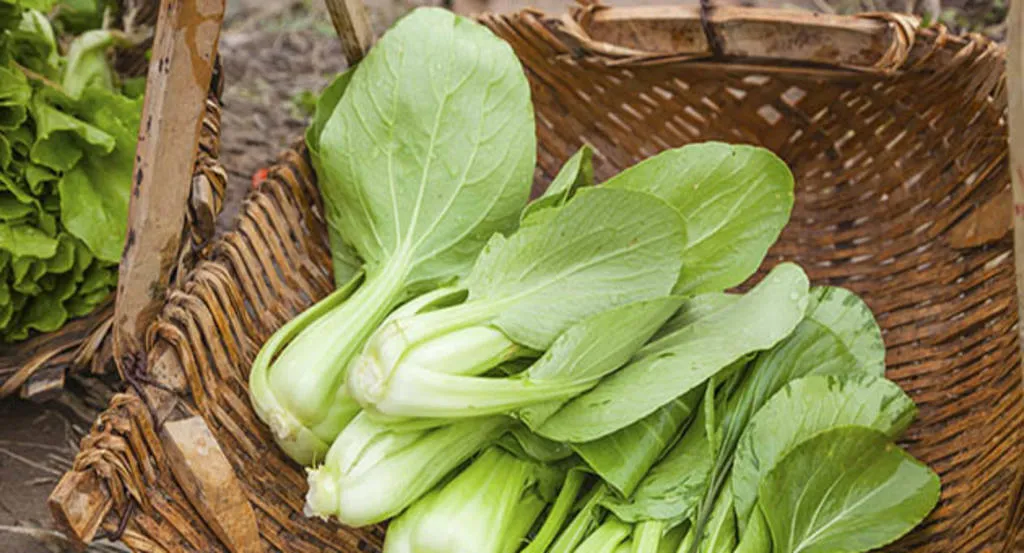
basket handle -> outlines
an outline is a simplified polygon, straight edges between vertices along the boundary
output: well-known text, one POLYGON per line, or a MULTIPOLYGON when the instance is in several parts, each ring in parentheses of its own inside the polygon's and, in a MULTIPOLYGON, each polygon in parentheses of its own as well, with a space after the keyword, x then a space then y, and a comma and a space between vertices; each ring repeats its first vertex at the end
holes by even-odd
POLYGON ((697 6, 667 5, 652 6, 612 7, 589 1, 582 2, 559 20, 552 22, 555 31, 568 43, 574 54, 590 55, 615 65, 647 65, 688 61, 712 61, 717 58, 750 59, 754 64, 777 66, 789 64, 819 70, 844 70, 884 74, 899 70, 914 58, 914 38, 920 22, 917 17, 893 13, 877 13, 852 16, 827 15, 789 10, 724 6, 715 7, 705 0, 697 6))
POLYGON ((218 41, 225 10, 225 0, 161 0, 147 79, 130 199, 126 241, 120 264, 113 327, 114 358, 123 379, 130 360, 141 357, 145 332, 163 304, 165 292, 174 277, 174 271, 186 234, 187 213, 201 125, 213 75, 218 41))

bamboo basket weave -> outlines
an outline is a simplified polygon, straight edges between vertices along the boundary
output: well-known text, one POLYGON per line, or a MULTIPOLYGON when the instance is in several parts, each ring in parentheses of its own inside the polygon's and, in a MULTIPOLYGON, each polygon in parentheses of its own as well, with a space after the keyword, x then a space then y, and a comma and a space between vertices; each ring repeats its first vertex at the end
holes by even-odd
MULTIPOLYGON (((111 331, 114 302, 112 298, 89 315, 73 320, 57 331, 38 335, 14 345, 0 345, 0 398, 13 395, 38 401, 48 399, 62 391, 67 373, 101 374, 110 372, 113 364, 111 331)), ((213 226, 203 222, 214 220, 222 208, 227 174, 215 174, 209 161, 218 155, 207 147, 197 161, 196 172, 203 177, 195 185, 203 191, 194 195, 187 216, 188 238, 178 257, 187 268, 213 236, 213 226)), ((159 0, 120 1, 119 27, 133 34, 144 35, 151 32, 157 21, 159 0)), ((130 77, 145 75, 148 64, 146 51, 152 40, 148 39, 137 46, 113 52, 113 65, 119 76, 130 77)), ((219 90, 213 89, 208 99, 204 136, 219 134, 219 90)), ((208 139, 202 139, 204 145, 212 142, 208 139)))
MULTIPOLYGON (((664 148, 710 139, 760 144, 777 152, 793 167, 798 189, 792 220, 761 269, 789 259, 803 265, 814 282, 848 287, 864 297, 878 317, 888 349, 888 374, 918 402, 921 414, 905 438, 906 447, 942 475, 943 491, 939 505, 921 527, 885 551, 923 553, 1007 553, 1024 551, 1022 494, 1024 398, 1018 337, 1009 203, 1003 49, 980 36, 952 36, 941 27, 919 28, 917 20, 885 13, 848 17, 725 7, 701 15, 695 7, 609 8, 587 4, 560 18, 529 10, 507 15, 482 15, 478 19, 513 46, 531 81, 539 141, 536 189, 542 189, 569 155, 584 142, 594 145, 597 177, 604 178, 664 148)), ((247 373, 260 346, 277 328, 331 290, 330 258, 316 182, 301 142, 295 142, 246 200, 234 229, 214 242, 210 255, 173 288, 145 340, 147 354, 142 368, 154 384, 117 396, 95 424, 73 466, 52 493, 50 505, 57 520, 78 540, 115 535, 137 551, 377 552, 381 548, 383 528, 353 529, 302 517, 305 473, 279 451, 247 401, 247 373)))

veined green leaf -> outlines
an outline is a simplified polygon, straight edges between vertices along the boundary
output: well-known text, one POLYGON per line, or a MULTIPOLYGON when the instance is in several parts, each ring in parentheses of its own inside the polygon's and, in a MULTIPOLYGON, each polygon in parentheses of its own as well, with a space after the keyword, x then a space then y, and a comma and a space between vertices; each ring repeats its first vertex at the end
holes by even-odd
POLYGON ((941 484, 934 472, 892 443, 884 433, 861 427, 841 427, 824 432, 796 446, 766 476, 760 484, 759 497, 770 529, 775 553, 857 553, 875 549, 896 540, 922 521, 937 503, 941 484))
POLYGON ((665 283, 679 268, 683 238, 680 217, 663 201, 649 194, 600 188, 582 189, 546 223, 524 227, 508 238, 495 237, 484 249, 466 282, 470 302, 477 300, 487 303, 495 316, 492 323, 515 341, 538 351, 546 350, 563 331, 583 318, 622 304, 661 297, 669 293, 665 283))
POLYGON ((839 287, 824 286, 812 288, 812 305, 807 316, 829 329, 846 347, 862 366, 867 373, 884 377, 885 365, 885 348, 880 329, 869 307, 853 292, 839 287))
POLYGON ((58 107, 54 102, 66 102, 57 91, 51 91, 47 94, 37 93, 30 102, 30 111, 36 126, 36 138, 31 149, 31 158, 33 162, 58 171, 67 171, 75 167, 86 151, 101 156, 111 153, 117 145, 117 139, 108 132, 89 123, 58 107))
MULTIPOLYGON (((361 405, 391 416, 454 418, 517 410, 532 404, 565 399, 593 386, 598 378, 622 365, 679 306, 679 299, 666 298, 675 279, 682 243, 680 215, 663 201, 650 194, 623 190, 593 188, 581 191, 541 223, 527 225, 508 238, 495 234, 464 284, 470 294, 464 303, 416 316, 397 318, 377 330, 350 369, 348 385, 361 405), (505 379, 451 374, 442 364, 417 358, 417 352, 435 340, 448 341, 453 335, 475 329, 498 333, 500 339, 484 348, 484 353, 528 350, 548 352, 524 373, 505 379)), ((475 375, 484 374, 507 359, 493 356, 492 363, 476 365, 475 375)), ((476 341, 449 350, 454 359, 477 349, 476 341)))
POLYGON ((767 149, 752 146, 707 142, 665 151, 619 173, 603 185, 649 191, 665 199, 682 213, 686 221, 688 243, 677 292, 687 294, 723 290, 739 284, 753 274, 789 219, 794 199, 794 183, 792 174, 784 162, 767 149))
POLYGON ((801 319, 806 308, 808 287, 807 277, 797 265, 783 264, 776 267, 762 282, 736 302, 661 339, 665 344, 650 344, 657 353, 641 357, 603 380, 595 388, 571 401, 535 430, 546 437, 563 441, 582 442, 597 439, 640 420, 676 398, 697 387, 748 353, 769 348, 787 336, 801 319))
POLYGON ((320 136, 321 162, 326 178, 321 187, 329 220, 364 258, 369 280, 385 269, 402 271, 406 283, 446 281, 467 271, 492 232, 513 229, 529 194, 535 158, 534 123, 526 77, 510 47, 481 25, 442 9, 421 8, 404 17, 381 39, 358 66, 320 136))
POLYGON ((864 426, 881 432, 894 439, 908 427, 917 412, 914 403, 897 385, 883 378, 865 375, 856 375, 841 377, 826 375, 812 375, 792 381, 770 398, 751 419, 738 444, 732 471, 732 491, 739 520, 746 521, 755 507, 759 483, 789 451, 803 441, 821 432, 840 426, 864 426))

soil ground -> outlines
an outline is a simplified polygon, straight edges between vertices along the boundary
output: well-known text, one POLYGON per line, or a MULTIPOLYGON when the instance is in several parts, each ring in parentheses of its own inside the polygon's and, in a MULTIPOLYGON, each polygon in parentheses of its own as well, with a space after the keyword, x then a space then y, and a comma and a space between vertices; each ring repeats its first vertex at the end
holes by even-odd
MULTIPOLYGON (((230 0, 220 50, 226 78, 223 98, 222 159, 229 172, 228 200, 222 218, 222 228, 229 226, 256 171, 272 162, 278 152, 300 137, 308 119, 309 100, 344 66, 339 44, 320 2, 277 0, 230 0)), ((110 386, 92 381, 75 382, 58 400, 42 405, 10 400, 0 403, 0 553, 39 553, 69 550, 64 539, 50 529, 50 519, 44 502, 57 478, 69 467, 80 439, 111 392, 110 386)), ((935 0, 717 0, 716 4, 753 4, 844 13, 881 10, 916 11, 942 20, 955 29, 982 32, 1001 39, 1007 0, 959 0, 941 5, 935 0)), ((560 12, 571 3, 565 0, 453 0, 453 9, 465 13, 485 11, 509 11, 532 5, 550 12, 560 12)), ((430 3, 416 0, 368 0, 373 24, 379 33, 397 17, 415 6, 430 3)), ((605 0, 613 5, 676 3, 681 0, 605 0)), ((92 551, 123 551, 119 546, 96 544, 92 551)))

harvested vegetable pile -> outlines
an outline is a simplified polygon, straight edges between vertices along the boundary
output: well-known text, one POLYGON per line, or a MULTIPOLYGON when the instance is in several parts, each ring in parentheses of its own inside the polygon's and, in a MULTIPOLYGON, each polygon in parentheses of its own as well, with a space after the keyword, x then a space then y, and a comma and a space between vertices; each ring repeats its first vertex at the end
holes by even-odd
MULTIPOLYGON (((131 174, 141 107, 139 82, 119 83, 106 57, 109 49, 125 39, 117 30, 92 29, 75 37, 63 53, 49 19, 40 11, 25 8, 16 0, 0 0, 0 342, 21 341, 33 331, 49 332, 58 329, 70 318, 87 314, 108 297, 116 281, 117 267, 124 241, 131 174)), ((62 26, 73 29, 91 22, 95 12, 74 11, 67 7, 62 26)), ((54 2, 25 2, 24 4, 49 10, 54 2)))
POLYGON ((253 404, 286 454, 310 468, 306 513, 359 527, 391 519, 385 552, 638 553, 868 551, 901 537, 926 517, 938 500, 938 476, 892 443, 916 416, 914 403, 884 375, 884 347, 878 325, 866 304, 846 289, 811 285, 801 267, 781 262, 745 294, 724 292, 750 279, 787 222, 793 203, 793 177, 783 162, 764 148, 708 143, 664 151, 596 186, 588 146, 569 159, 543 196, 528 203, 536 150, 529 86, 513 51, 483 27, 441 9, 418 9, 395 25, 357 68, 339 76, 321 97, 306 139, 321 185, 339 289, 272 335, 256 359, 249 379, 253 404))

